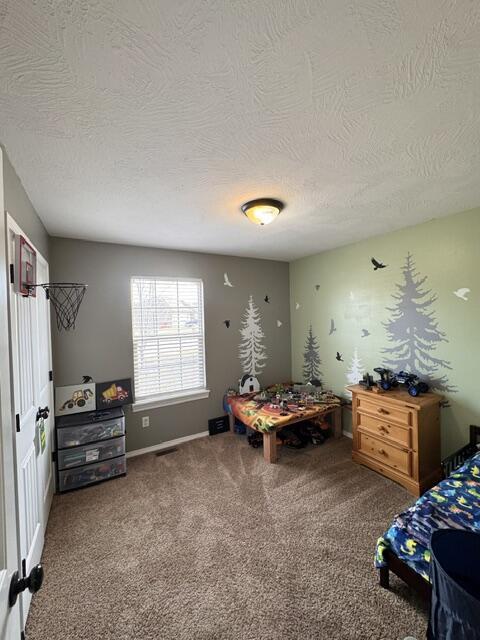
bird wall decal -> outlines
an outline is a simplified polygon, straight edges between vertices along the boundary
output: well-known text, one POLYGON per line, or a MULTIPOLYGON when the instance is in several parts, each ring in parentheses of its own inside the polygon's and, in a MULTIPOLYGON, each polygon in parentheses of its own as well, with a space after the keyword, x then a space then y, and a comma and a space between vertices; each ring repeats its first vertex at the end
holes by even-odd
POLYGON ((335 325, 334 319, 331 319, 330 322, 330 326, 329 335, 332 335, 337 329, 335 325))
POLYGON ((464 288, 460 288, 453 292, 455 296, 465 301, 469 301, 467 295, 470 291, 470 289, 465 287, 464 288))
POLYGON ((234 286, 230 281, 227 273, 224 273, 224 286, 232 287, 234 286))
POLYGON ((316 284, 315 287, 315 289, 317 292, 320 288, 320 284, 316 284))
POLYGON ((387 267, 388 265, 383 264, 382 262, 378 261, 373 257, 372 256, 371 261, 374 267, 374 271, 376 271, 378 269, 382 269, 387 267))
POLYGON ((337 350, 336 355, 336 360, 342 362, 343 362, 343 359, 342 354, 340 354, 337 350))
POLYGON ((277 326, 279 329, 282 325, 283 324, 282 321, 278 320, 277 321, 277 326))
POLYGON ((264 298, 264 300, 266 303, 270 303, 269 297, 267 294, 264 298))
POLYGON ((296 302, 295 307, 296 310, 299 310, 301 306, 300 303, 296 302))
POLYGON ((226 328, 230 328, 231 321, 229 320, 224 320, 223 322, 226 327, 226 328))
POLYGON ((361 336, 362 338, 367 337, 371 335, 369 331, 366 329, 362 329, 362 336, 361 336))

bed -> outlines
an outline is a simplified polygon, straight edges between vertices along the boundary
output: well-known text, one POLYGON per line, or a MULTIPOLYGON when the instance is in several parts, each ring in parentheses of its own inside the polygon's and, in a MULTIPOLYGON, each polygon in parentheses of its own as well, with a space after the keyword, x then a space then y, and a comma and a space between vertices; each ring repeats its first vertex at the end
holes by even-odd
POLYGON ((421 496, 412 507, 396 516, 392 525, 376 543, 375 564, 380 573, 380 585, 389 588, 389 571, 392 571, 428 599, 430 595, 430 539, 433 531, 442 528, 454 528, 480 532, 480 452, 478 448, 480 441, 480 428, 472 425, 470 429, 470 443, 448 458, 443 463, 445 479, 421 496))
POLYGON ((340 437, 342 433, 341 408, 341 400, 332 394, 325 394, 325 400, 306 406, 298 405, 290 401, 286 407, 281 407, 270 402, 255 399, 256 392, 242 395, 230 395, 225 397, 224 406, 229 416, 230 430, 234 430, 235 418, 248 427, 263 434, 263 448, 265 460, 269 463, 276 463, 278 459, 277 446, 277 432, 287 426, 304 421, 322 419, 328 415, 331 421, 334 437, 340 437))

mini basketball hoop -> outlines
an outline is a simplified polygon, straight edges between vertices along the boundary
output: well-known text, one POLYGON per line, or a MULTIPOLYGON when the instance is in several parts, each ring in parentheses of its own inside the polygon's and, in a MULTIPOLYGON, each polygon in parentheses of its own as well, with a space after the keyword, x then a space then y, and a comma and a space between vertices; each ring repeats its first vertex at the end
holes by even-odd
POLYGON ((59 330, 63 329, 68 330, 75 328, 75 323, 79 308, 84 296, 87 286, 86 284, 69 282, 63 283, 44 283, 36 284, 37 268, 37 253, 27 240, 18 233, 15 237, 15 252, 16 256, 14 270, 13 284, 15 292, 20 294, 24 297, 35 297, 37 287, 43 287, 47 299, 52 303, 55 311, 57 326, 59 330))
POLYGON ((36 269, 37 255, 35 250, 22 235, 15 235, 15 251, 17 258, 17 262, 15 266, 17 276, 14 281, 15 291, 24 296, 31 295, 36 296, 35 289, 30 294, 30 287, 35 283, 36 277, 36 269))
POLYGON ((75 328, 75 323, 79 308, 88 285, 80 283, 46 283, 42 284, 30 285, 26 288, 28 288, 29 293, 37 287, 43 287, 46 297, 51 303, 55 310, 57 326, 59 330, 63 329, 68 330, 75 328))

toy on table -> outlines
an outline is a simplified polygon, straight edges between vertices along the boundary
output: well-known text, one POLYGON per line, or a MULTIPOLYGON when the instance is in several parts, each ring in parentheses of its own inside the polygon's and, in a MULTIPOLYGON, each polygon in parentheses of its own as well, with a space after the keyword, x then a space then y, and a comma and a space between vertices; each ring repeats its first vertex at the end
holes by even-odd
POLYGON ((370 390, 374 385, 374 383, 373 376, 366 372, 363 376, 363 377, 359 382, 359 384, 365 388, 366 390, 370 390))
POLYGON ((260 385, 258 379, 254 376, 246 374, 239 381, 239 394, 241 395, 249 393, 258 393, 260 390, 260 385))
POLYGON ((429 388, 428 384, 420 380, 416 374, 410 373, 405 371, 401 371, 395 374, 390 370, 380 367, 378 367, 373 370, 380 374, 380 380, 377 381, 378 386, 385 391, 387 391, 399 385, 403 385, 407 387, 407 391, 412 397, 416 397, 422 393, 428 392, 429 388))

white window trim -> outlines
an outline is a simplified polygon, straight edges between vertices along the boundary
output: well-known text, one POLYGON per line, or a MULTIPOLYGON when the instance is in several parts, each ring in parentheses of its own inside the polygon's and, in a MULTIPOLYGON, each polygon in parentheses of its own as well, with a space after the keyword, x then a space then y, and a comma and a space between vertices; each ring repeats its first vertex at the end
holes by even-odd
POLYGON ((151 397, 141 400, 136 401, 132 406, 132 411, 137 412, 173 405, 204 399, 209 397, 210 391, 209 389, 203 389, 199 390, 182 392, 177 392, 171 395, 158 397, 151 397))
MULTIPOLYGON (((131 406, 132 412, 136 412, 194 401, 208 398, 210 394, 210 390, 206 388, 181 391, 176 391, 170 394, 164 394, 160 396, 151 396, 135 400, 131 406)), ((204 354, 203 363, 204 380, 207 385, 206 372, 206 349, 205 326, 205 303, 203 281, 201 278, 177 276, 148 276, 132 275, 130 278, 130 292, 133 279, 148 279, 177 280, 197 282, 201 283, 202 289, 202 311, 203 343, 204 354)), ((130 295, 130 308, 132 314, 132 300, 130 295)))

